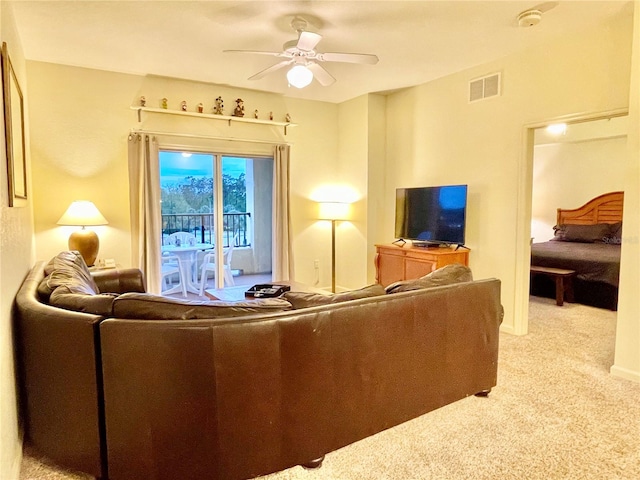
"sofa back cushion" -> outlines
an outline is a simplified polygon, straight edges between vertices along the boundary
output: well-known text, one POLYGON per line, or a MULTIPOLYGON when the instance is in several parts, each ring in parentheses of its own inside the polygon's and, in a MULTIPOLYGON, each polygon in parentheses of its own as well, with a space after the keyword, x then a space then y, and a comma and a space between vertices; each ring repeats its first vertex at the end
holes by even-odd
POLYGON ((385 290, 383 286, 379 284, 373 284, 362 288, 330 295, 326 295, 313 293, 292 291, 286 292, 282 297, 292 304, 294 309, 298 309, 316 306, 338 303, 362 298, 366 298, 385 294, 385 290))
POLYGON ((469 282, 473 280, 472 272, 468 267, 458 263, 447 265, 428 274, 418 279, 401 281, 390 284, 385 289, 387 293, 396 293, 420 289, 446 285, 463 282, 469 282))
POLYGON ((280 298, 268 298, 237 302, 184 300, 143 293, 125 293, 115 299, 113 305, 113 314, 115 318, 153 320, 190 319, 203 319, 232 317, 256 314, 261 314, 291 310, 292 306, 289 302, 280 298))
POLYGON ((77 251, 64 251, 55 256, 44 268, 44 278, 41 282, 38 288, 38 292, 44 300, 48 300, 52 293, 59 287, 63 287, 66 293, 72 293, 92 295, 99 293, 98 287, 93 279, 83 258, 77 251))
POLYGON ((41 298, 53 306, 75 311, 107 316, 112 314, 112 305, 115 295, 111 294, 100 294, 99 289, 80 253, 76 251, 64 251, 55 256, 44 268, 45 276, 38 286, 38 292, 41 298))
POLYGON ((113 302, 117 295, 110 293, 92 295, 72 293, 65 293, 63 288, 57 288, 51 295, 49 304, 56 307, 79 312, 88 313, 105 316, 111 316, 113 302))

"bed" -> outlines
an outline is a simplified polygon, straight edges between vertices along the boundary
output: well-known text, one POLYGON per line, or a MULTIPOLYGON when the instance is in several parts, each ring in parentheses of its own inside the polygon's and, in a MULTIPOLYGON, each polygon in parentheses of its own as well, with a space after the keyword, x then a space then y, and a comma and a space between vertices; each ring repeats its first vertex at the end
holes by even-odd
MULTIPOLYGON (((572 270, 576 272, 573 282, 574 297, 576 302, 588 305, 616 310, 617 306, 623 204, 624 196, 623 192, 610 192, 594 198, 581 207, 574 209, 558 209, 554 237, 551 241, 531 244, 531 265, 572 270)), ((531 278, 531 294, 555 298, 555 288, 551 279, 536 275, 531 278)))

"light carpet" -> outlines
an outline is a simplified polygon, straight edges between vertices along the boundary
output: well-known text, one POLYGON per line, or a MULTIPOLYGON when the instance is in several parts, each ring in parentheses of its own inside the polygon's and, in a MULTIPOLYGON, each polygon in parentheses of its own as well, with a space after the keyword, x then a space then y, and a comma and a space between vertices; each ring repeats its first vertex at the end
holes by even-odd
MULTIPOLYGON (((640 478, 640 384, 611 376, 608 371, 613 362, 616 312, 575 304, 558 307, 552 299, 531 297, 529 321, 530 332, 527 336, 500 335, 500 345, 498 384, 487 398, 470 397, 328 454, 321 468, 312 471, 297 467, 263 477, 262 480, 331 480, 410 479, 415 480, 590 479, 607 480, 640 478)), ((61 480, 84 479, 88 477, 58 470, 25 452, 21 480, 61 480)))

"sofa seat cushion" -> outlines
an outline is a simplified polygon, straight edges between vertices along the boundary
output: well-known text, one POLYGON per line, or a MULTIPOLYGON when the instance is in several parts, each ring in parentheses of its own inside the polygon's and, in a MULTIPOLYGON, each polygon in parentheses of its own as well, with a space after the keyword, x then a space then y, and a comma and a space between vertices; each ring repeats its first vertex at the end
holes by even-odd
POLYGON ((472 272, 468 267, 458 263, 447 265, 428 274, 418 279, 401 281, 390 284, 385 289, 387 293, 396 293, 434 287, 463 282, 469 282, 473 280, 472 272))
POLYGON ((326 295, 313 293, 292 291, 286 292, 282 297, 292 304, 294 309, 300 309, 309 307, 333 304, 358 299, 371 297, 385 294, 385 290, 383 286, 379 284, 373 284, 362 288, 330 295, 326 295))
POLYGON ((115 299, 113 305, 113 315, 117 318, 132 319, 155 320, 188 319, 204 319, 230 317, 286 311, 292 309, 292 304, 281 298, 269 298, 237 302, 184 300, 143 293, 125 293, 115 299))

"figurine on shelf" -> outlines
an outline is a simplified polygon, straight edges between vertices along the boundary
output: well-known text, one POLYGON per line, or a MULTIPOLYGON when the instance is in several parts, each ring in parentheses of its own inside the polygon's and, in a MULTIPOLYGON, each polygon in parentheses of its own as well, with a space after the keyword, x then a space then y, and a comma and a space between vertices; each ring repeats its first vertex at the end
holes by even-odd
POLYGON ((183 100, 181 103, 181 110, 186 112, 187 110, 187 105, 186 101, 183 100))
POLYGON ((239 117, 243 117, 244 115, 244 104, 243 99, 239 98, 234 102, 236 102, 236 106, 234 110, 233 116, 239 117))
POLYGON ((223 115, 224 106, 223 104, 223 100, 221 96, 220 96, 215 99, 215 103, 213 111, 214 114, 219 115, 223 115))
POLYGON ((141 96, 140 99, 140 106, 145 107, 146 105, 146 100, 145 96, 141 96))
POLYGON ((287 113, 285 117, 285 121, 288 123, 292 122, 291 121, 291 117, 289 113, 287 113))
POLYGON ((273 121, 273 113, 271 110, 269 113, 269 120, 272 121, 273 121))
POLYGON ((203 103, 199 103, 197 106, 197 109, 198 113, 203 113, 203 103))
POLYGON ((167 98, 163 98, 161 102, 161 106, 163 109, 167 109, 168 102, 167 98))
POLYGON ((258 119, 258 111, 256 108, 254 111, 254 118, 257 119, 258 119))

